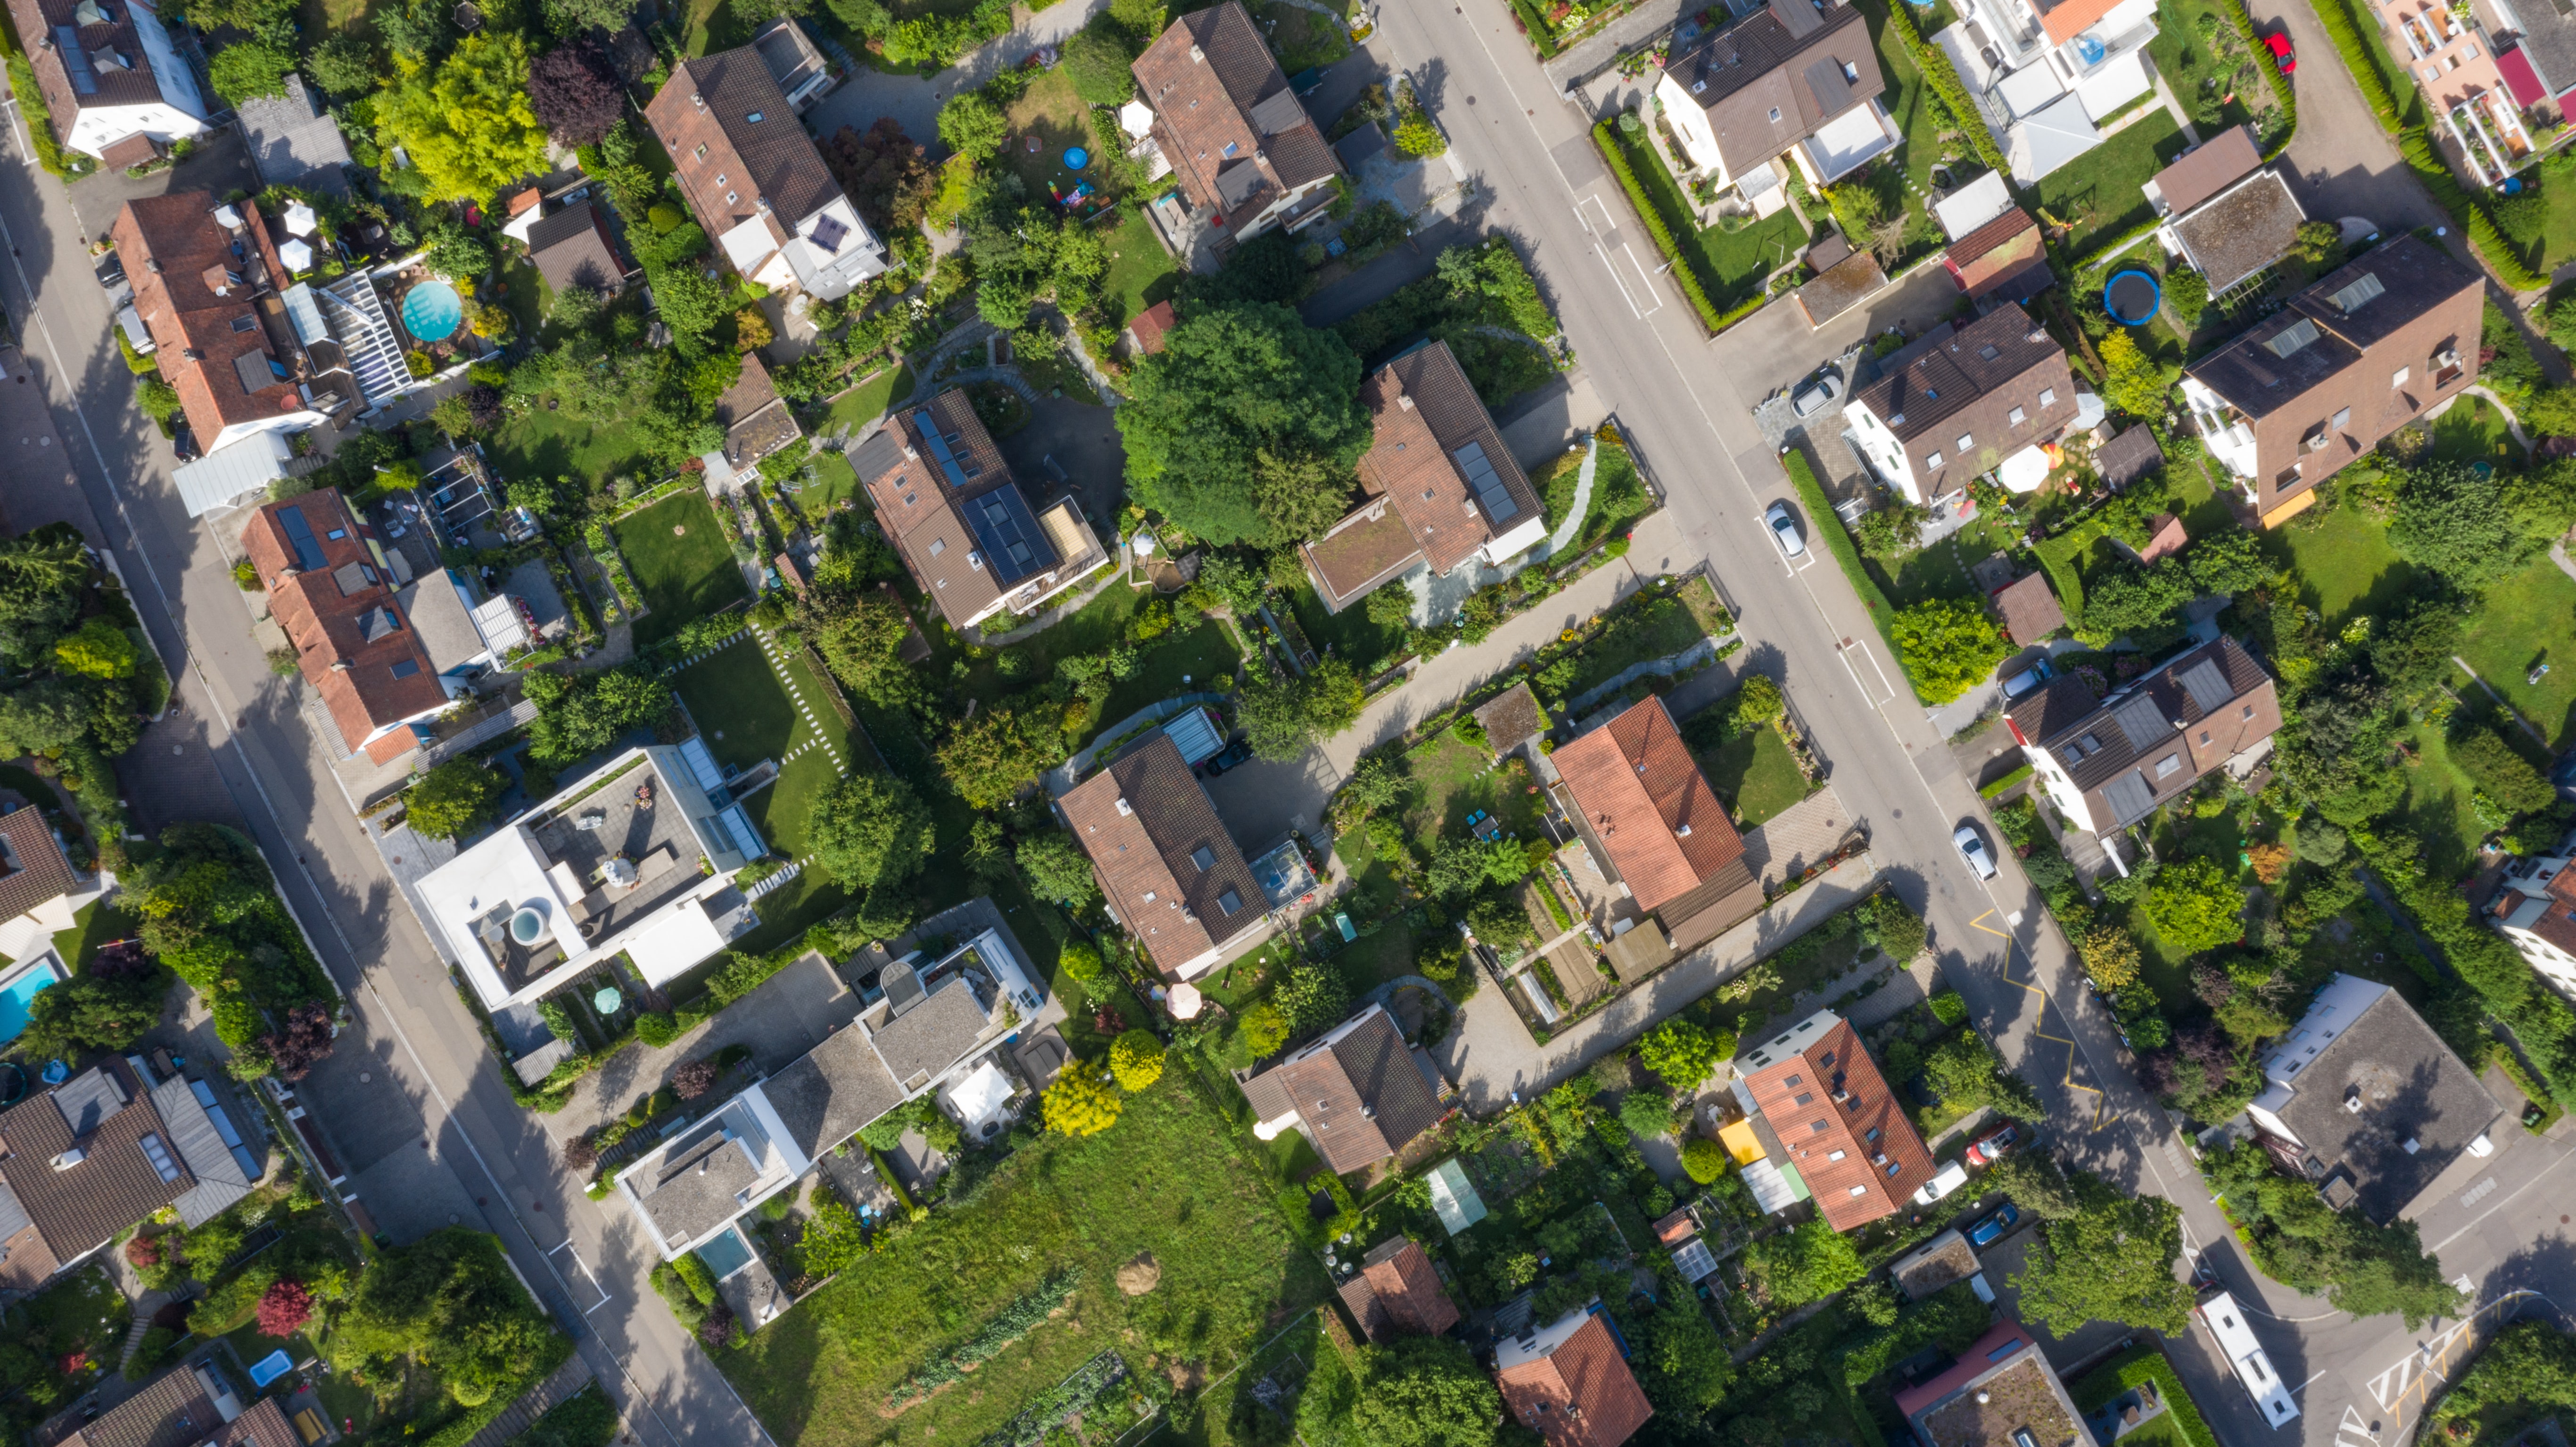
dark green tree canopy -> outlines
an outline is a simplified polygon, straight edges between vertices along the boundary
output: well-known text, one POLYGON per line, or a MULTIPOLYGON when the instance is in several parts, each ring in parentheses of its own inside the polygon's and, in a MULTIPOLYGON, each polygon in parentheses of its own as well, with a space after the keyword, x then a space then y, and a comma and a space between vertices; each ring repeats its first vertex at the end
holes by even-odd
POLYGON ((1132 375, 1131 400, 1115 414, 1127 448, 1129 480, 1137 498, 1209 543, 1275 546, 1297 541, 1314 518, 1337 516, 1351 489, 1355 465, 1372 441, 1371 423, 1358 401, 1361 362, 1335 334, 1310 329, 1285 305, 1225 306, 1193 313, 1169 334, 1165 351, 1143 360, 1132 375))

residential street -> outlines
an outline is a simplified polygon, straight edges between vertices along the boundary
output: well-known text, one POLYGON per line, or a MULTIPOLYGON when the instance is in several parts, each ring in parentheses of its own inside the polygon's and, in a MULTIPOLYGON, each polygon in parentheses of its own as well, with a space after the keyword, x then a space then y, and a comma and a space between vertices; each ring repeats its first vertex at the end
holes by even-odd
MULTIPOLYGON (((1839 570, 1815 547, 1792 568, 1759 521, 1774 498, 1804 511, 1748 410, 1765 392, 1927 300, 1932 283, 1900 286, 1811 334, 1784 305, 1712 343, 1667 277, 1587 133, 1591 119, 1560 98, 1499 0, 1383 6, 1372 61, 1417 76, 1479 191, 1482 228, 1514 238, 1567 331, 1593 393, 1615 412, 1669 500, 1630 555, 1475 648, 1452 651, 1303 764, 1237 770, 1215 792, 1242 835, 1237 808, 1312 820, 1358 750, 1433 712, 1561 627, 1654 576, 1709 565, 1740 609, 1745 646, 1728 664, 1779 678, 1811 729, 1879 869, 1926 918, 1943 973, 2050 1107, 2050 1148, 2136 1192, 2166 1195, 2183 1209, 2187 1237, 2262 1321, 2262 1343, 2302 1395, 2297 1447, 2397 1447, 2422 1408, 2422 1334, 2389 1317, 2356 1321, 2263 1280, 2243 1258, 2170 1120, 2139 1087, 2107 1014, 2089 1001, 2069 944, 2015 864, 1982 885, 1954 852, 1951 830, 1985 811, 1839 570)), ((173 457, 138 411, 65 187, 33 167, 13 107, 0 183, 0 291, 58 442, 33 444, 33 413, 6 446, 56 446, 69 455, 94 540, 113 549, 155 640, 178 674, 184 709, 154 729, 121 772, 146 819, 217 818, 253 833, 353 1007, 355 1023, 300 1090, 331 1131, 369 1212, 398 1238, 457 1220, 495 1230, 647 1443, 767 1442, 767 1434, 648 1288, 654 1256, 622 1204, 588 1201, 558 1164, 547 1120, 514 1104, 469 1010, 385 872, 292 694, 251 641, 223 539, 187 519, 169 480, 173 457)), ((2576 1303, 2576 1254, 2566 1247, 2567 1145, 2514 1131, 2457 1182, 2467 1202, 2424 1225, 2425 1244, 2487 1297, 2520 1286, 2576 1303)), ((2291 150, 2311 215, 2366 214, 2389 231, 2437 219, 2302 5, 2284 5, 2301 53, 2302 134, 2291 150)), ((920 139, 957 71, 927 81, 858 75, 814 112, 823 131, 897 112, 920 139)), ((2224 1364, 2196 1334, 2168 1346, 2223 1442, 2289 1444, 2262 1422, 2224 1364)), ((1715 968, 1669 980, 1531 1067, 1525 1095, 1684 1003, 1715 968)), ((1063 4, 978 60, 996 65, 1072 30, 1091 6, 1063 4)), ((45 470, 10 466, 0 493, 14 524, 43 511, 30 497, 45 470)))

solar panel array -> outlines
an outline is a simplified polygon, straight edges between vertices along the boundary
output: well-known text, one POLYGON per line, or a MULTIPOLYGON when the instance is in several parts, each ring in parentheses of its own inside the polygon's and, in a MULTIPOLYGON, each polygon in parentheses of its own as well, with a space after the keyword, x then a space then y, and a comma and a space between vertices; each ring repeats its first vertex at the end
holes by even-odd
POLYGON ((1006 484, 966 503, 963 509, 998 582, 1007 585, 1028 576, 1054 561, 1043 539, 1037 535, 1034 521, 1016 488, 1006 484))
POLYGON ((289 507, 281 510, 279 517, 300 568, 308 571, 322 568, 325 564, 325 557, 314 534, 300 508, 289 507))
POLYGON ((1497 524, 1514 517, 1519 509, 1478 442, 1471 442, 1453 453, 1453 458, 1489 517, 1497 524))
POLYGON ((946 436, 938 431, 934 421, 925 410, 919 420, 933 424, 921 429, 927 445, 952 488, 963 488, 968 479, 968 474, 956 456, 946 436))
POLYGON ((79 39, 79 31, 75 26, 55 26, 55 32, 58 52, 76 92, 84 95, 97 93, 98 87, 94 72, 79 39))

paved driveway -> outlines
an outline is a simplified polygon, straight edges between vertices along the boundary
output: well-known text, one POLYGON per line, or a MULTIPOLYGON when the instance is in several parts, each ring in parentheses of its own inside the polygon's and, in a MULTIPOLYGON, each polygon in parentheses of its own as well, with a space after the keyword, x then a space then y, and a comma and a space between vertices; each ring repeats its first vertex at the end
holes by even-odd
POLYGON ((2300 112, 2298 129, 2280 165, 2293 179, 2297 199, 2311 219, 2369 218, 2388 236, 2422 225, 2449 226, 2450 218, 2435 205, 2400 157, 2394 141, 2365 102, 2312 9, 2300 0, 2252 0, 2249 10, 2262 34, 2287 28, 2301 63, 2292 80, 2300 112))

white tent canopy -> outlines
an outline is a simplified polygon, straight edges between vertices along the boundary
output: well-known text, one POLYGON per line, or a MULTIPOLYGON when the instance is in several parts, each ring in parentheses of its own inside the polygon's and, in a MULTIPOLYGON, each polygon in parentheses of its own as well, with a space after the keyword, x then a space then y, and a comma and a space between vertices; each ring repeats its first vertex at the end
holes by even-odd
POLYGON ((1934 213, 1949 239, 1955 242, 2010 209, 2013 204, 2002 172, 1990 171, 1954 191, 1933 206, 1934 213))
POLYGON ((284 214, 285 223, 289 231, 298 237, 313 235, 318 227, 318 217, 314 210, 305 202, 298 200, 289 205, 284 214))
POLYGON ((2014 179, 2026 185, 2034 183, 2099 145, 2101 138, 2077 97, 2062 94, 2056 101, 2012 126, 2010 160, 2014 179))
POLYGON ((314 261, 313 249, 301 239, 291 238, 279 247, 279 258, 291 273, 300 273, 311 268, 314 261))
POLYGON ((270 431, 250 435, 175 470, 173 478, 188 513, 193 519, 251 494, 265 491, 271 483, 286 476, 292 452, 284 433, 270 431))
POLYGON ((2050 470, 2049 459, 2041 447, 2035 444, 2023 448, 2004 460, 1997 472, 1999 481, 2013 493, 2028 493, 2036 490, 2045 480, 2050 470))

